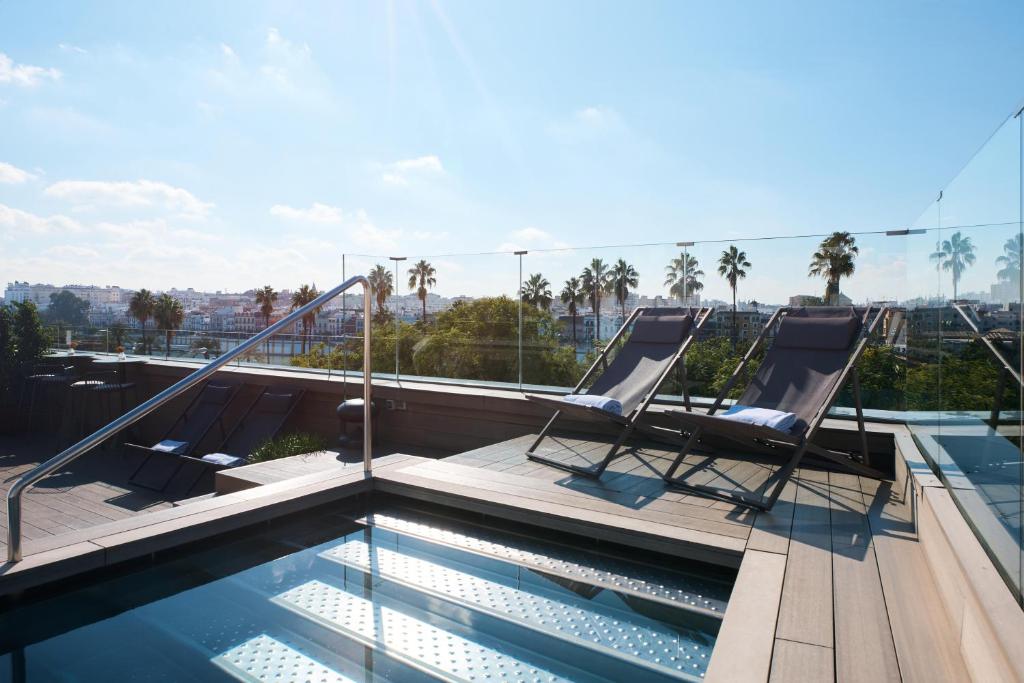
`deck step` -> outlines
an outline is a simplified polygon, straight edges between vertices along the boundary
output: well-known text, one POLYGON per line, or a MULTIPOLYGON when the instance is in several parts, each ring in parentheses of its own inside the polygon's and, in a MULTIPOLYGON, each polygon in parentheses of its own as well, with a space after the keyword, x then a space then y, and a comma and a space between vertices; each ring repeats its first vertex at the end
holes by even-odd
POLYGON ((254 683, 268 681, 280 683, 296 683, 312 681, 327 683, 355 683, 354 679, 348 677, 323 664, 294 648, 266 634, 262 634, 236 645, 210 661, 238 680, 254 683))
POLYGON ((374 513, 356 521, 363 524, 470 553, 499 560, 565 579, 691 611, 719 620, 723 617, 728 601, 708 593, 722 592, 709 582, 695 591, 669 585, 673 577, 652 568, 646 572, 642 565, 626 562, 609 557, 601 557, 602 569, 584 563, 594 559, 585 552, 562 546, 553 553, 552 545, 480 527, 468 533, 434 523, 421 522, 386 513, 374 513))
POLYGON ((710 659, 713 643, 697 642, 652 622, 645 624, 642 618, 632 621, 615 614, 603 614, 599 611, 560 601, 375 544, 354 540, 323 551, 320 557, 458 605, 571 644, 666 675, 699 679, 710 659))
POLYGON ((404 663, 444 680, 477 683, 481 680, 556 682, 568 680, 497 651, 448 632, 389 607, 363 598, 317 580, 312 580, 271 598, 272 602, 295 612, 333 631, 357 641, 404 663))

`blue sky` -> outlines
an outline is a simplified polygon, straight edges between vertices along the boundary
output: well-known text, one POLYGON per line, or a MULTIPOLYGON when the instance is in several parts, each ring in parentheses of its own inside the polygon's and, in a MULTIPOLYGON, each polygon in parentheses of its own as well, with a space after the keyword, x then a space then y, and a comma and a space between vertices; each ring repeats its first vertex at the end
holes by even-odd
MULTIPOLYGON (((452 253, 533 248, 523 267, 559 283, 594 257, 624 257, 638 265, 642 293, 663 293, 661 268, 677 250, 671 246, 542 254, 543 248, 887 229, 911 224, 1024 96, 1024 6, 1019 3, 642 3, 435 2, 232 3, 0 3, 0 279, 238 290, 269 283, 281 289, 313 280, 322 287, 340 280, 341 254, 429 256, 438 268, 438 291, 446 295, 513 292, 519 277, 513 256, 448 257, 452 253)), ((806 262, 816 240, 748 244, 754 267, 742 296, 770 301, 823 288, 806 279, 806 262)), ((925 247, 864 237, 861 273, 848 285, 855 296, 899 296, 925 247)), ((961 223, 1019 220, 1012 205, 1013 191, 961 201, 961 223)), ((1005 134, 989 169, 963 186, 985 187, 1012 171, 1013 135, 1005 134)), ((1009 229, 975 230, 988 253, 979 254, 978 288, 992 281, 990 265, 1009 229)), ((726 288, 710 266, 722 245, 695 247, 707 272, 707 294, 726 298, 726 288)), ((351 257, 350 269, 362 269, 380 259, 351 257)))

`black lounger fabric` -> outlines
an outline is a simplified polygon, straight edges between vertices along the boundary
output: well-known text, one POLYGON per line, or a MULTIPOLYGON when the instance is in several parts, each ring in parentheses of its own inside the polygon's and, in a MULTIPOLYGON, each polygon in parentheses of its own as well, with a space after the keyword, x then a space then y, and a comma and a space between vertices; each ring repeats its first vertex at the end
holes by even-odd
POLYGON ((242 420, 219 450, 219 452, 239 457, 247 457, 261 444, 276 435, 286 420, 297 397, 297 392, 291 393, 267 390, 259 398, 251 410, 242 420))
POLYGON ((827 399, 829 393, 842 374, 862 328, 862 322, 853 309, 824 307, 799 309, 785 316, 780 323, 775 343, 770 348, 753 379, 737 402, 738 404, 794 413, 799 418, 789 434, 801 434, 827 399))
POLYGON ((684 340, 689 336, 695 318, 687 312, 681 315, 676 312, 681 309, 665 309, 668 314, 639 316, 635 322, 633 331, 611 363, 586 392, 587 394, 604 396, 618 400, 622 405, 622 414, 627 417, 635 410, 648 392, 657 389, 652 386, 666 369, 666 364, 671 363, 684 340))
POLYGON ((198 398, 166 438, 188 443, 185 454, 191 454, 198 446, 204 435, 221 416, 226 405, 234 394, 234 387, 218 385, 208 383, 203 388, 198 398))

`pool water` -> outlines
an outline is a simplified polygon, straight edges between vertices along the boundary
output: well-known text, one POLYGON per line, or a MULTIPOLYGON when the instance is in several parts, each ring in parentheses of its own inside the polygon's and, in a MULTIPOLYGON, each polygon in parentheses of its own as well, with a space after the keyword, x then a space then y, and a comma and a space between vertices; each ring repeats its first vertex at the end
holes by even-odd
POLYGON ((454 514, 391 505, 364 514, 325 513, 194 548, 54 596, 9 606, 0 619, 0 681, 95 681, 136 680, 159 681, 626 681, 699 680, 705 673, 732 584, 730 575, 671 558, 595 549, 566 537, 497 522, 468 523, 454 514))

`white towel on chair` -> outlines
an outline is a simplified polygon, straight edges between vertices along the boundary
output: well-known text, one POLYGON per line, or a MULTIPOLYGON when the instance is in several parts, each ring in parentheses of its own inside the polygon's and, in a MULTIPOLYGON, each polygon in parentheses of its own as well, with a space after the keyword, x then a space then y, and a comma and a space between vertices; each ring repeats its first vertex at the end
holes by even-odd
POLYGON ((622 415, 622 405, 618 400, 604 396, 583 394, 571 394, 563 396, 562 400, 567 402, 596 408, 620 416, 622 415))
POLYGON ((783 432, 788 432, 796 423, 797 418, 794 413, 740 405, 734 405, 718 417, 761 426, 765 426, 783 432))
POLYGON ((183 454, 187 451, 189 444, 186 442, 166 439, 152 446, 152 450, 170 453, 179 455, 183 454))
POLYGON ((246 459, 244 458, 222 453, 212 453, 203 456, 201 460, 229 467, 234 467, 242 465, 246 463, 246 459))

